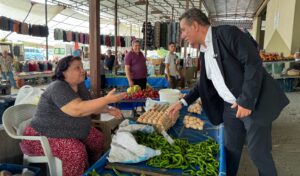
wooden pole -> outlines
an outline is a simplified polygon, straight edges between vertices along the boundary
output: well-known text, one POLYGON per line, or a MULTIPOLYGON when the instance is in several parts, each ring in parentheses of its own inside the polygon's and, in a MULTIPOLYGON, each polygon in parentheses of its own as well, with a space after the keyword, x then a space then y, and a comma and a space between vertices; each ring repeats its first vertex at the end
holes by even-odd
MULTIPOLYGON (((45 0, 45 26, 48 27, 48 16, 47 13, 48 15, 47 6, 47 0, 45 0)), ((48 54, 48 34, 46 37, 46 59, 47 61, 49 57, 48 54)))
POLYGON ((101 82, 100 75, 100 55, 101 51, 100 44, 100 1, 98 0, 90 0, 89 13, 89 37, 90 57, 90 64, 91 84, 91 92, 92 96, 99 97, 100 97, 101 82))

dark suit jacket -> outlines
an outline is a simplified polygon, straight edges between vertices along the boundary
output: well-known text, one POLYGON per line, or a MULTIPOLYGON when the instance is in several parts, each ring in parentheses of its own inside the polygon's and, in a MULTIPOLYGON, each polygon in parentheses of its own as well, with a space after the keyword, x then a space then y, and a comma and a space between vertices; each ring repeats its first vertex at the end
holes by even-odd
MULTIPOLYGON (((266 125, 276 119, 281 111, 289 102, 286 96, 277 83, 265 70, 262 65, 257 48, 256 48, 251 39, 235 26, 219 26, 217 27, 212 27, 212 37, 215 57, 224 79, 225 83, 234 96, 237 98, 237 104, 252 110, 251 119, 258 124, 266 125)), ((201 97, 203 108, 209 119, 215 126, 223 122, 224 101, 218 94, 211 80, 206 77, 205 60, 202 58, 200 79, 188 95, 184 98, 189 105, 199 97, 201 97)))

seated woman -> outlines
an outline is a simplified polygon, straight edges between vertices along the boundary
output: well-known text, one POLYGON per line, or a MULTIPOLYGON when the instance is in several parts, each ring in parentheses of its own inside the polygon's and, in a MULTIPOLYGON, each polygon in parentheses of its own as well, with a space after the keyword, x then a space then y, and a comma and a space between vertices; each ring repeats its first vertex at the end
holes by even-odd
MULTIPOLYGON (((62 160, 63 174, 65 176, 77 176, 82 175, 88 166, 88 154, 90 154, 90 161, 96 161, 100 157, 103 150, 104 138, 103 134, 91 126, 91 120, 90 115, 95 114, 104 113, 106 112, 118 118, 123 118, 120 110, 113 108, 108 108, 108 104, 117 102, 121 100, 125 97, 126 93, 114 94, 114 90, 110 91, 106 96, 91 100, 90 95, 83 83, 85 75, 80 57, 66 56, 59 61, 55 71, 56 80, 50 84, 41 97, 35 114, 29 126, 25 128, 24 135, 31 136, 37 136, 42 135, 48 137, 49 142, 53 155, 62 160)), ((32 141, 24 140, 21 145, 24 153, 32 155, 44 155, 40 144, 38 141, 32 141)))

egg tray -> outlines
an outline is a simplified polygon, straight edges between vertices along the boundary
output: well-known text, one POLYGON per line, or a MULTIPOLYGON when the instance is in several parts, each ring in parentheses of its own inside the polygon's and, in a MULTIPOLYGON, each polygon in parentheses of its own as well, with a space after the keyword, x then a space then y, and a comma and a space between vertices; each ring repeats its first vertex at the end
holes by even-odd
POLYGON ((179 116, 179 113, 175 118, 171 118, 167 115, 166 110, 168 109, 169 105, 163 105, 155 104, 152 109, 148 110, 137 119, 137 122, 154 126, 158 132, 165 131, 166 131, 172 127, 176 122, 179 116))
POLYGON ((196 117, 187 115, 184 118, 184 122, 183 120, 184 126, 185 128, 189 128, 197 130, 203 130, 203 129, 205 122, 202 120, 196 117))
POLYGON ((188 108, 188 112, 192 113, 201 114, 202 108, 200 99, 198 99, 195 103, 191 104, 188 108))

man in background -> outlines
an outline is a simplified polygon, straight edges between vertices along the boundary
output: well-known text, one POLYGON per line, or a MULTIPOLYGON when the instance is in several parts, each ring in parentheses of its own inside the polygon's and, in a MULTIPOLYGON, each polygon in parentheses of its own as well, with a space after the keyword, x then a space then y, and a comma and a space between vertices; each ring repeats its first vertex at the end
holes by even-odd
POLYGON ((105 65, 108 70, 109 74, 112 74, 112 71, 115 64, 115 57, 116 56, 112 55, 112 51, 109 49, 108 48, 107 53, 105 60, 105 65))
POLYGON ((176 46, 174 42, 170 42, 168 47, 169 51, 165 59, 165 71, 166 77, 168 81, 169 85, 172 89, 176 89, 177 85, 178 77, 179 77, 179 73, 178 69, 176 65, 176 62, 178 59, 177 55, 174 53, 176 49, 176 46))
POLYGON ((138 85, 143 89, 145 89, 147 84, 147 72, 146 59, 140 49, 141 49, 141 46, 139 41, 134 41, 132 44, 132 49, 125 57, 125 70, 126 76, 128 80, 129 86, 138 85))

